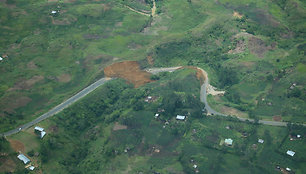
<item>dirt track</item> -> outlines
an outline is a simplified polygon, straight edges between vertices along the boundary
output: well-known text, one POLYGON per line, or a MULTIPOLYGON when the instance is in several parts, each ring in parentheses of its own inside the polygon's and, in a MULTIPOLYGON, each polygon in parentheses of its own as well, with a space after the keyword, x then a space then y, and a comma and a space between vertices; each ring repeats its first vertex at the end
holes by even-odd
POLYGON ((152 82, 152 81, 150 78, 151 74, 145 71, 141 70, 139 65, 138 62, 134 61, 127 61, 123 62, 115 63, 109 66, 104 69, 104 73, 106 77, 117 77, 122 78, 126 80, 130 83, 134 84, 135 88, 136 88, 147 83, 152 82))

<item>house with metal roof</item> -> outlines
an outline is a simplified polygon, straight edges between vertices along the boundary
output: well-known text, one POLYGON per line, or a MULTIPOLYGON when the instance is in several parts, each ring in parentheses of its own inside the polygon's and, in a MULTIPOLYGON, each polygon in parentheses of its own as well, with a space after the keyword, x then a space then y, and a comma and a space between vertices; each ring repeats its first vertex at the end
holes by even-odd
POLYGON ((186 116, 178 115, 176 117, 177 120, 185 120, 186 116))
POLYGON ((295 152, 290 150, 289 149, 286 153, 291 156, 293 157, 295 154, 295 152))
POLYGON ((226 145, 231 146, 232 146, 233 140, 229 138, 228 139, 224 139, 226 140, 224 141, 226 145))
POLYGON ((24 154, 20 154, 16 157, 19 159, 25 163, 23 164, 26 164, 30 162, 30 158, 29 160, 24 154))
POLYGON ((259 143, 263 144, 264 142, 264 140, 262 139, 258 139, 258 143, 259 143))
POLYGON ((36 131, 37 131, 41 132, 44 131, 44 128, 37 126, 33 129, 36 131))

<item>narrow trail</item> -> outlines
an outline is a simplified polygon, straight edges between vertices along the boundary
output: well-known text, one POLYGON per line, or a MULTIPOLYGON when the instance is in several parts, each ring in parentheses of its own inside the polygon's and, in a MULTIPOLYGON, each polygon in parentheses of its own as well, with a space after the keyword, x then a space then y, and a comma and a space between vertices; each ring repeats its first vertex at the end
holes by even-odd
POLYGON ((142 15, 149 16, 147 17, 154 16, 152 17, 156 16, 156 4, 155 0, 153 0, 153 7, 151 9, 151 14, 146 13, 141 11, 139 11, 135 9, 133 9, 133 8, 126 5, 124 5, 124 6, 132 11, 142 15))

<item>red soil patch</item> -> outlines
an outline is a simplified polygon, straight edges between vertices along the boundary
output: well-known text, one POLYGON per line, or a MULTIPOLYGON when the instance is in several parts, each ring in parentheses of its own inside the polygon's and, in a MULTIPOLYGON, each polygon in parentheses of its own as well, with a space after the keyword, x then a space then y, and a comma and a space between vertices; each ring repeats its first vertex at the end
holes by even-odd
POLYGON ((280 116, 273 116, 273 120, 276 121, 281 121, 282 119, 282 117, 280 116))
POLYGON ((9 141, 12 148, 17 152, 22 151, 20 152, 24 152, 25 148, 23 144, 24 143, 19 142, 21 141, 15 140, 9 139, 11 140, 7 140, 9 141))
POLYGON ((136 88, 147 83, 153 82, 152 81, 150 78, 151 74, 140 69, 139 63, 135 61, 124 61, 126 62, 121 62, 115 63, 105 68, 104 71, 105 76, 110 77, 118 77, 122 78, 126 80, 130 83, 134 84, 135 88, 136 88))

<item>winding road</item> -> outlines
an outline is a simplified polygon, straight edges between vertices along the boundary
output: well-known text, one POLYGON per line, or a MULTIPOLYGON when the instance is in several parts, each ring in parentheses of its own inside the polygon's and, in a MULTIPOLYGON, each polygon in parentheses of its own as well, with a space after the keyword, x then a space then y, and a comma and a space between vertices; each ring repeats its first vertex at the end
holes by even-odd
MULTIPOLYGON (((58 113, 85 96, 112 79, 113 78, 101 78, 101 79, 95 82, 79 92, 70 98, 65 101, 44 114, 34 120, 23 125, 17 128, 1 134, 3 135, 1 136, 9 136, 15 134, 36 124, 58 113)), ((225 116, 225 117, 230 116, 222 113, 220 113, 216 111, 212 108, 209 105, 207 101, 207 86, 209 85, 209 81, 207 73, 202 69, 197 67, 197 69, 201 71, 202 72, 205 79, 204 83, 201 86, 200 95, 200 99, 205 105, 208 114, 214 115, 225 116)), ((157 74, 161 72, 172 72, 183 67, 179 66, 177 67, 159 68, 155 68, 145 69, 145 72, 146 71, 153 74, 157 74)), ((269 121, 261 120, 257 121, 262 124, 274 126, 287 126, 287 122, 269 121)), ((234 117, 241 121, 245 121, 254 122, 254 119, 250 119, 238 117, 234 117)), ((301 125, 306 126, 305 123, 301 125)))

